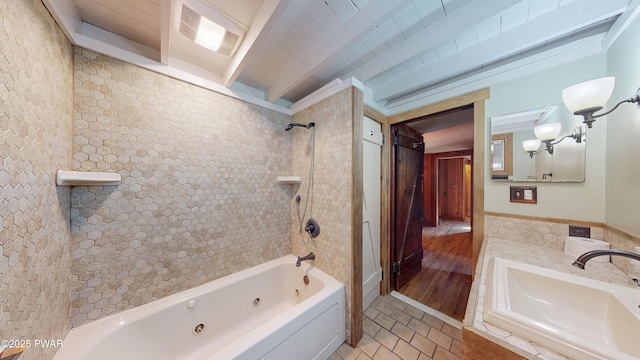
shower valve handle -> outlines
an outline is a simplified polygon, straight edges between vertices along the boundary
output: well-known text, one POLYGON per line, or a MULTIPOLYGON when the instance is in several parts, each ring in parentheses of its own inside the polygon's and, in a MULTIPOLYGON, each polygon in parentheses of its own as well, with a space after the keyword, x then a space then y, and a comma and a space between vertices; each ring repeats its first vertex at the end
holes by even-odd
POLYGON ((312 239, 320 235, 320 228, 319 224, 314 218, 310 218, 307 222, 305 227, 305 231, 309 234, 310 238, 312 239))

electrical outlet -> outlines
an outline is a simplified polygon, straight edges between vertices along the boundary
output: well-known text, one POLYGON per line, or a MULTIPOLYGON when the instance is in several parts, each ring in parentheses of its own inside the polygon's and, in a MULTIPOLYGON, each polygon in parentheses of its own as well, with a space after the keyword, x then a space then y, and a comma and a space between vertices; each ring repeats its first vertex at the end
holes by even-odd
POLYGON ((570 223, 569 228, 569 236, 575 236, 579 237, 590 238, 590 227, 586 226, 572 225, 570 223))

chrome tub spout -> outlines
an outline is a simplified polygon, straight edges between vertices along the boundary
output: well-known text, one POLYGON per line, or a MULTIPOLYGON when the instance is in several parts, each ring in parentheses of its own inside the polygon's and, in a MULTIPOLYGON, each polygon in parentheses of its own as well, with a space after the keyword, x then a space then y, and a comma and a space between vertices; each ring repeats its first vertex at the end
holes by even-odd
POLYGON ((303 257, 298 256, 298 259, 296 263, 296 267, 300 267, 302 261, 309 260, 315 260, 315 256, 314 252, 310 252, 309 254, 303 257))

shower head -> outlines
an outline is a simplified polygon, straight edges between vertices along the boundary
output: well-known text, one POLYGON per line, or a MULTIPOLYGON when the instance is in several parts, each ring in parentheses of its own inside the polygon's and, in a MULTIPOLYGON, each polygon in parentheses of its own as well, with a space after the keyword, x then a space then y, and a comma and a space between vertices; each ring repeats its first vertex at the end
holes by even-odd
POLYGON ((315 126, 315 122, 311 122, 307 124, 296 123, 292 123, 288 124, 285 128, 285 131, 289 131, 290 130, 294 128, 292 127, 304 127, 308 129, 309 129, 315 126))

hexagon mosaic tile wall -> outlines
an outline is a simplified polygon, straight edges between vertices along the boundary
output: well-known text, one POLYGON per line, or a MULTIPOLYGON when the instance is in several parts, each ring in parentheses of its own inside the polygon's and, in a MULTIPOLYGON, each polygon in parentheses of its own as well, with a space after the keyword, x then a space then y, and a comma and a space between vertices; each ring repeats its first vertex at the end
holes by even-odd
MULTIPOLYGON (((533 220, 514 217, 508 217, 489 215, 485 215, 485 220, 484 229, 485 237, 490 237, 521 242, 545 247, 549 247, 561 250, 564 248, 565 239, 569 232, 569 224, 561 222, 551 221, 533 220)), ((591 237, 602 241, 604 237, 604 232, 602 227, 591 226, 591 237)))
MULTIPOLYGON (((352 138, 353 88, 348 88, 294 115, 292 121, 300 123, 316 122, 315 155, 314 164, 313 193, 303 225, 311 215, 319 222, 321 228, 320 237, 312 239, 303 231, 300 235, 296 205, 292 201, 291 247, 294 254, 302 256, 313 250, 316 255, 315 265, 344 284, 346 292, 346 340, 350 342, 351 314, 351 268, 352 256, 351 247, 352 227, 351 220, 352 202, 351 198, 352 190, 352 138)), ((312 132, 297 127, 293 131, 292 162, 292 174, 302 176, 302 184, 296 189, 301 198, 301 214, 304 209, 308 181, 312 141, 312 132)))
MULTIPOLYGON (((70 168, 71 162, 73 100, 72 47, 39 0, 2 0, 0 7, 0 339, 30 340, 35 339, 64 339, 71 326, 69 319, 69 283, 71 260, 70 255, 71 237, 69 225, 69 189, 55 187, 55 173, 58 168, 70 168)), ((25 351, 21 360, 51 358, 57 349, 34 347, 25 351)))
POLYGON ((237 100, 76 47, 74 60, 75 102, 73 157, 75 170, 119 172, 124 182, 118 186, 74 187, 72 193, 72 281, 74 285, 71 314, 74 326, 143 304, 290 253, 290 186, 276 184, 276 176, 290 174, 291 135, 283 130, 292 117, 237 100))

